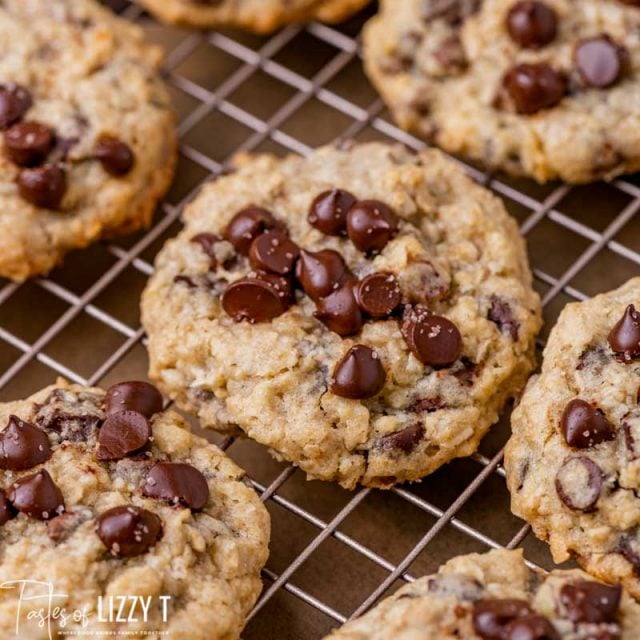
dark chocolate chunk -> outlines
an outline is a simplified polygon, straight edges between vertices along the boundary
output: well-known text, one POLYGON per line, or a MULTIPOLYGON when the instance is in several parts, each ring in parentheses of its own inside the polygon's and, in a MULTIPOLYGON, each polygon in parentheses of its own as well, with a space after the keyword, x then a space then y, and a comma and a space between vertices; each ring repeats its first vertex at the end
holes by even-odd
POLYGON ((561 636, 549 620, 541 615, 532 613, 513 619, 507 626, 502 637, 505 640, 561 640, 561 636))
POLYGON ((312 300, 317 301, 330 294, 345 283, 346 279, 351 278, 351 274, 341 255, 334 250, 327 249, 317 252, 301 251, 296 267, 296 277, 305 292, 312 300))
POLYGON ((42 469, 33 475, 21 477, 11 486, 7 494, 7 498, 15 509, 35 519, 42 520, 47 520, 63 513, 65 509, 64 500, 60 490, 55 483, 46 469, 42 469))
POLYGON ((590 448, 603 442, 615 439, 616 432, 613 426, 608 420, 602 410, 593 406, 581 399, 574 399, 568 403, 562 415, 560 425, 565 440, 569 446, 580 449, 590 448))
POLYGON ((416 423, 399 431, 383 436, 377 440, 377 444, 381 449, 401 451, 406 454, 411 453, 423 439, 425 432, 424 426, 420 423, 416 423))
POLYGON ((528 603, 524 600, 512 599, 483 599, 475 602, 473 606, 472 618, 474 629, 479 636, 484 640, 503 640, 506 627, 511 622, 517 618, 530 614, 532 611, 528 603))
POLYGON ((368 253, 381 251, 398 230, 398 222, 396 213, 386 204, 377 200, 365 200, 356 202, 347 213, 347 231, 350 239, 359 250, 368 253))
POLYGON ((308 220, 310 224, 327 235, 337 236, 346 234, 346 219, 348 211, 356 203, 356 198, 350 192, 340 189, 334 189, 324 192, 317 196, 313 201, 310 208, 308 216, 308 220))
POLYGON ((280 275, 286 275, 292 272, 300 251, 297 245, 287 237, 284 233, 277 231, 268 231, 258 236, 251 244, 249 252, 249 259, 253 268, 280 275))
POLYGON ((29 469, 48 460, 52 454, 48 436, 39 428, 21 419, 15 415, 11 415, 7 425, 4 430, 0 431, 0 469, 15 471, 21 471, 29 469))
POLYGON ((607 88, 617 83, 622 77, 628 57, 626 50, 613 41, 607 34, 581 40, 576 46, 575 53, 575 61, 580 77, 586 86, 594 88, 607 88))
POLYGON ((540 48, 546 46, 555 39, 557 32, 557 17, 554 9, 544 2, 533 0, 521 0, 513 5, 508 13, 506 22, 508 31, 511 37, 516 43, 525 48, 540 48))
POLYGON ((16 512, 7 498, 4 492, 0 489, 0 526, 4 525, 4 524, 16 516, 16 512))
POLYGON ((23 169, 18 176, 17 181, 18 192, 24 200, 39 208, 55 210, 59 208, 67 188, 67 179, 65 170, 59 164, 47 164, 39 167, 23 169))
POLYGON ((54 133, 51 128, 44 124, 34 121, 23 121, 15 124, 4 132, 4 146, 6 155, 15 164, 22 167, 32 167, 38 165, 44 161, 54 145, 55 139, 54 133))
POLYGON ((96 533, 111 555, 118 557, 132 557, 146 553, 162 536, 162 526, 160 518, 155 514, 147 510, 131 505, 113 507, 100 515, 96 521, 96 533))
POLYGON ((240 211, 235 214, 225 229, 224 236, 235 248, 241 254, 248 255, 252 241, 267 230, 279 228, 280 226, 272 214, 265 209, 257 207, 250 207, 240 211))
POLYGON ((383 318, 390 315, 400 305, 401 299, 401 291, 397 281, 394 275, 386 272, 377 272, 365 277, 358 285, 356 289, 356 298, 362 310, 366 313, 375 318, 383 318))
POLYGON ((115 137, 108 135, 103 135, 97 140, 94 152, 96 158, 101 164, 105 171, 111 175, 117 177, 123 176, 130 172, 133 167, 135 159, 134 154, 129 145, 115 137))
POLYGON ((129 381, 115 384, 108 388, 105 397, 105 411, 107 415, 118 413, 124 411, 132 411, 137 412, 148 418, 161 411, 163 407, 163 400, 161 395, 155 386, 143 381, 129 381))
POLYGON ((330 390, 335 394, 342 397, 354 399, 361 399, 373 397, 382 390, 386 377, 384 368, 376 351, 364 345, 355 345, 347 353, 340 362, 336 365, 330 390))
POLYGON ((200 471, 191 465, 182 463, 159 462, 149 472, 143 484, 143 494, 149 497, 165 500, 174 504, 181 504, 193 510, 201 510, 206 504, 209 498, 209 488, 205 477, 200 471))
POLYGON ((622 593, 621 585, 612 586, 588 580, 580 580, 573 583, 563 585, 560 591, 560 601, 564 609, 564 616, 575 623, 590 623, 595 624, 616 622, 622 593))
POLYGON ((32 96, 28 89, 20 85, 11 83, 0 84, 0 129, 4 129, 20 120, 33 104, 32 96))
POLYGON ((98 438, 99 445, 96 454, 97 460, 118 460, 141 450, 149 444, 151 435, 151 426, 147 418, 142 414, 135 411, 121 411, 109 415, 101 427, 98 438))
POLYGON ((608 339, 609 344, 614 352, 622 356, 625 361, 640 357, 640 314, 636 309, 634 305, 630 304, 626 309, 622 318, 618 321, 609 334, 608 339))
POLYGON ((568 457, 562 464, 556 475, 555 485, 558 496, 563 503, 569 508, 576 511, 589 512, 594 510, 600 496, 603 483, 603 474, 599 466, 592 460, 584 456, 568 457))
POLYGON ((354 288, 356 283, 352 280, 348 280, 343 285, 327 296, 318 301, 316 311, 314 315, 332 331, 344 337, 358 333, 362 327, 364 320, 360 309, 357 303, 354 288))
POLYGON ((507 72, 503 79, 503 86, 511 100, 516 111, 521 114, 532 115, 541 110, 551 108, 560 102, 566 94, 567 88, 567 81, 565 76, 545 63, 523 63, 514 67, 507 72))

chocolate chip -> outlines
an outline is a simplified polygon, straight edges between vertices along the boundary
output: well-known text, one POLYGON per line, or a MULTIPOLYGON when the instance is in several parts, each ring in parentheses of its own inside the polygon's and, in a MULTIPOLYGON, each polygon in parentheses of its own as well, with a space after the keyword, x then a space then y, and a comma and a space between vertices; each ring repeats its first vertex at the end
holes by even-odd
POLYGON ((16 513, 7 498, 4 492, 0 489, 0 526, 4 525, 8 521, 15 517, 16 513))
POLYGON ((580 580, 573 583, 565 584, 560 591, 560 601, 565 611, 564 616, 575 623, 590 623, 595 624, 615 622, 620 604, 622 589, 620 585, 612 586, 586 580, 580 580))
POLYGON ((210 258, 210 268, 214 271, 217 267, 217 261, 215 253, 215 245, 223 239, 216 234, 204 232, 206 233, 200 233, 193 236, 190 241, 191 242, 199 245, 204 253, 210 258))
POLYGON ((386 204, 377 200, 363 200, 355 203, 350 209, 347 215, 347 233, 354 245, 360 250, 367 253, 381 251, 398 230, 398 222, 396 213, 386 204))
POLYGON ((11 414, 6 429, 0 432, 0 469, 18 471, 29 469, 48 460, 52 454, 48 437, 41 429, 11 414))
POLYGON ((462 350, 462 337, 455 324, 443 317, 431 314, 425 307, 416 306, 406 308, 403 318, 401 328, 403 336, 414 355, 423 363, 435 367, 444 367, 452 365, 460 357, 462 350))
POLYGON ((37 421, 44 429, 58 434, 61 441, 80 442, 86 442, 94 437, 102 420, 100 416, 88 414, 75 415, 70 413, 60 412, 45 420, 40 417, 37 421))
POLYGON ((408 263, 399 275, 404 283, 404 288, 411 301, 423 304, 428 304, 440 300, 446 296, 449 290, 449 286, 446 280, 438 271, 432 263, 424 260, 408 263))
POLYGON ((252 324, 269 321, 283 314, 289 308, 291 292, 286 285, 286 279, 276 276, 269 280, 266 273, 259 277, 255 274, 235 281, 227 287, 222 297, 222 304, 225 311, 237 322, 245 320, 252 324))
POLYGON ((129 381, 115 384, 108 388, 105 397, 105 411, 107 415, 110 415, 124 411, 135 411, 149 418, 163 409, 163 400, 161 395, 155 386, 143 381, 129 381))
POLYGON ((583 456, 567 458, 562 464, 556 475, 555 485, 557 493, 561 501, 570 509, 585 512, 589 512, 594 510, 600 495, 603 483, 603 474, 598 465, 591 459, 583 456))
POLYGON ((460 39, 459 35, 455 34, 446 38, 441 41, 433 52, 433 56, 438 63, 449 73, 455 73, 464 70, 468 65, 468 61, 462 40, 460 39))
POLYGON ((330 294, 342 285, 351 275, 341 255, 334 250, 327 249, 317 252, 301 251, 296 267, 296 277, 305 292, 312 300, 317 301, 330 294))
POLYGON ((55 210, 59 208, 67 188, 66 172, 62 167, 56 164, 48 164, 40 167, 23 169, 17 179, 18 190, 22 198, 36 207, 55 210))
POLYGON ((518 64, 507 72, 503 79, 503 86, 511 99, 516 111, 521 114, 531 115, 541 110, 551 108, 561 101, 567 91, 567 81, 565 76, 545 63, 531 64, 518 64))
POLYGON ((360 309, 357 303, 354 290, 355 281, 350 279, 332 293, 319 301, 314 315, 332 331, 343 337, 358 333, 362 327, 364 320, 360 309))
POLYGON ((192 465, 181 463, 159 462, 149 472, 144 482, 143 493, 149 497, 162 499, 175 504, 181 503, 193 510, 201 510, 206 504, 209 498, 209 490, 207 482, 203 474, 192 465))
POLYGON ((35 519, 42 520, 47 520, 62 513, 65 508, 63 496, 45 468, 35 474, 19 478, 10 488, 7 497, 15 509, 35 519))
POLYGON ((96 533, 112 555, 118 557, 134 557, 145 553, 162 537, 162 526, 160 518, 155 514, 147 510, 131 505, 113 507, 102 514, 96 519, 96 533))
POLYGON ((54 145, 55 137, 51 127, 35 121, 26 121, 15 124, 4 132, 4 143, 5 153, 12 162, 23 167, 30 167, 38 165, 44 161, 54 145))
POLYGON ((576 367, 578 371, 586 370, 597 375, 601 374, 604 367, 609 363, 610 359, 605 349, 600 346, 590 346, 583 351, 579 357, 576 367))
POLYGON ((608 342, 614 352, 622 356, 625 361, 640 357, 640 314, 636 309, 634 305, 630 304, 626 309, 622 318, 616 324, 608 335, 608 342))
POLYGON ((27 88, 17 84, 2 84, 0 87, 0 128, 3 129, 11 125, 20 120, 32 105, 33 102, 31 94, 27 88))
POLYGON ((250 207, 240 211, 235 214, 227 226, 224 232, 224 236, 235 248, 241 254, 248 255, 251 244, 254 239, 266 231, 271 229, 275 229, 280 226, 276 220, 270 212, 262 208, 256 207, 250 207))
POLYGON ((377 442, 378 446, 384 450, 399 450, 406 454, 411 453, 423 439, 425 432, 424 425, 417 423, 399 431, 383 436, 377 442))
POLYGON ((518 339, 519 324, 514 318, 512 309, 508 302, 503 299, 496 296, 492 296, 488 314, 488 318, 497 325, 501 332, 510 336, 512 340, 517 341, 518 339))
POLYGON ((560 635, 548 619, 538 614, 531 613, 515 619, 508 624, 504 631, 504 635, 501 638, 505 640, 560 640, 560 635))
POLYGON ((386 374, 379 357, 376 351, 364 345, 354 345, 336 366, 333 376, 333 381, 330 388, 331 392, 339 396, 352 399, 363 399, 372 397, 381 391, 385 382, 386 374))
POLYGON ((632 460, 636 460, 640 451, 637 446, 640 444, 640 411, 635 410, 625 415, 621 424, 624 436, 624 444, 629 453, 632 460))
POLYGON ((358 285, 356 289, 356 297, 359 305, 364 312, 375 318, 382 318, 391 314, 399 305, 401 301, 401 291, 397 281, 393 274, 381 272, 371 274, 363 279, 358 285))
POLYGON ((635 575, 640 576, 640 543, 637 530, 635 530, 622 536, 619 542, 618 550, 628 562, 632 565, 635 575))
POLYGON ((580 399, 574 399, 568 403, 562 415, 560 425, 565 440, 569 446, 580 449, 590 448, 603 442, 615 439, 616 435, 614 427, 607 419, 604 413, 599 409, 580 399))
POLYGON ((446 407, 442 399, 438 396, 431 398, 423 398, 417 399, 408 406, 407 410, 416 413, 420 413, 425 412, 430 413, 446 407))
POLYGON ((515 619, 531 613, 531 609, 529 605, 526 601, 517 599, 483 599, 475 602, 473 606, 472 618, 474 630, 484 640, 502 640, 504 637, 504 631, 508 624, 515 619))
POLYGON ((555 39, 557 32, 557 18, 554 9, 545 3, 535 0, 523 0, 514 4, 508 13, 506 22, 508 31, 511 37, 516 43, 525 48, 540 48, 550 43, 555 39))
POLYGON ((626 49, 616 44, 607 34, 582 40, 576 45, 575 54, 575 62, 582 80, 588 87, 599 88, 606 88, 618 82, 622 76, 627 58, 626 49))
POLYGON ((333 189, 324 192, 317 196, 311 204, 308 216, 308 220, 311 225, 325 234, 335 236, 346 234, 346 219, 348 211, 356 202, 356 198, 350 192, 340 189, 333 189))
POLYGON ((151 434, 151 426, 145 416, 135 411, 122 411, 109 415, 101 427, 98 438, 99 445, 96 454, 97 459, 102 461, 111 460, 118 460, 140 450, 148 445, 151 434))
POLYGON ((253 268, 281 275, 286 275, 292 272, 300 251, 297 245, 287 237, 284 233, 277 231, 268 231, 255 238, 251 244, 249 252, 249 260, 253 268))
POLYGON ((47 521, 47 534, 54 542, 59 543, 69 538, 80 525, 92 517, 92 513, 91 509, 85 508, 79 508, 73 511, 68 511, 47 521))
POLYGON ((105 171, 111 175, 118 177, 125 175, 130 172, 134 164, 134 155, 130 146, 117 138, 109 135, 103 135, 97 140, 94 152, 95 157, 101 164, 105 171))

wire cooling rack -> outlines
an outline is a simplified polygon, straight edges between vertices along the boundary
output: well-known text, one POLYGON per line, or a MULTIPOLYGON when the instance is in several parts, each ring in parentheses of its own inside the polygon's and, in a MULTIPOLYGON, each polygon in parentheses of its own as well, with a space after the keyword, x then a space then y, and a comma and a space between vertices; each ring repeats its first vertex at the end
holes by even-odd
MULTIPOLYGON (((181 155, 176 181, 147 232, 71 254, 64 265, 49 276, 18 285, 0 281, 0 401, 24 397, 61 375, 79 383, 108 384, 117 380, 146 377, 147 362, 137 305, 157 251, 180 227, 180 212, 202 183, 224 172, 230 157, 239 150, 307 153, 314 147, 336 140, 394 140, 419 149, 420 141, 396 128, 361 70, 358 35, 372 8, 337 28, 317 24, 289 27, 268 38, 228 31, 204 33, 160 26, 127 0, 109 0, 110 7, 139 24, 167 50, 166 75, 180 119, 181 155)), ((510 511, 501 460, 508 433, 508 416, 485 438, 477 455, 453 462, 420 483, 383 492, 361 489, 351 493, 329 483, 307 482, 300 470, 274 461, 260 445, 206 434, 245 467, 273 517, 271 556, 264 572, 264 590, 243 633, 244 640, 316 640, 352 616, 360 614, 404 581, 431 572, 453 555, 499 547, 524 547, 529 562, 547 568, 552 565, 546 549, 510 511)), ((543 298, 546 324, 540 346, 563 305, 617 286, 640 271, 640 176, 582 187, 553 184, 544 186, 485 173, 466 164, 469 174, 502 197, 527 238, 536 287, 543 298)))

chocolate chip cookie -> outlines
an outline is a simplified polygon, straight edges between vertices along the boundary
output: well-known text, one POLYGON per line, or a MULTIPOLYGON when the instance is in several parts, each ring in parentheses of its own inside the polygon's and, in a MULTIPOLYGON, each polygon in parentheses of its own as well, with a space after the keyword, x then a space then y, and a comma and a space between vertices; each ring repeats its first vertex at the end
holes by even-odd
POLYGON ((583 183, 640 170, 640 4, 631 0, 382 0, 380 14, 369 23, 364 34, 366 69, 399 124, 449 150, 482 162, 489 168, 529 176, 541 182, 558 179, 573 183, 583 183))
POLYGON ((616 290, 584 302, 567 305, 549 338, 541 374, 530 381, 520 404, 513 416, 513 435, 506 450, 505 463, 514 513, 531 523, 536 534, 550 543, 555 560, 561 562, 573 554, 589 573, 606 581, 622 582, 635 597, 640 597, 640 407, 640 278, 635 278, 616 290))
POLYGON ((261 590, 260 569, 266 561, 270 518, 255 492, 243 482, 244 473, 216 447, 191 434, 185 421, 173 411, 163 411, 162 395, 151 384, 133 381, 114 385, 105 391, 57 382, 23 401, 0 404, 0 637, 42 640, 64 635, 118 635, 219 640, 239 639, 245 616, 261 590), (50 621, 41 626, 39 611, 46 607, 49 588, 52 592, 50 621))
POLYGON ((287 24, 317 20, 330 23, 340 22, 364 7, 371 0, 137 0, 137 2, 155 15, 158 19, 171 24, 180 24, 200 28, 207 28, 219 26, 234 26, 260 33, 268 33, 287 24))
POLYGON ((454 457, 471 455, 509 397, 520 390, 533 365, 533 341, 540 325, 539 298, 532 290, 523 239, 501 203, 435 149, 416 155, 400 147, 378 144, 319 149, 306 158, 291 156, 283 160, 264 155, 241 158, 236 173, 207 186, 185 212, 186 228, 162 250, 142 302, 143 323, 149 335, 150 373, 162 389, 209 428, 242 432, 270 448, 276 456, 298 464, 310 477, 337 481, 350 489, 358 483, 379 488, 423 477, 454 457))
POLYGON ((45 273, 57 264, 69 250, 83 247, 103 237, 131 232, 148 223, 157 201, 171 181, 176 154, 174 118, 167 92, 159 76, 161 50, 145 41, 141 29, 116 17, 92 0, 6 0, 0 7, 0 276, 19 281, 33 275, 45 273))
POLYGON ((640 606, 619 586, 612 586, 596 582, 580 570, 563 571, 555 570, 548 574, 530 570, 525 563, 521 551, 496 550, 485 554, 472 554, 454 558, 441 567, 437 574, 419 579, 403 587, 364 616, 348 623, 325 640, 412 640, 420 638, 444 640, 635 640, 640 624, 640 606))

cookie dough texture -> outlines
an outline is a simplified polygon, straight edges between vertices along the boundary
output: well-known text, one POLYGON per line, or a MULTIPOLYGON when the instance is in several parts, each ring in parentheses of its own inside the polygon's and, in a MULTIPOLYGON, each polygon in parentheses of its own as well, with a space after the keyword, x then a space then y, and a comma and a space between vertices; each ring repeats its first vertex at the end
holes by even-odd
MULTIPOLYGON (((635 453, 639 413, 640 361, 623 362, 612 353, 606 338, 629 304, 640 304, 640 278, 636 278, 614 291, 565 307, 551 333, 545 352, 541 374, 530 381, 522 399, 512 416, 513 435, 506 448, 505 463, 514 513, 531 523, 537 536, 549 542, 555 561, 561 562, 573 555, 590 574, 610 582, 622 582, 636 598, 640 596, 640 556, 636 556, 640 543, 640 499, 637 494, 640 483, 640 460, 635 453), (602 484, 594 507, 587 512, 569 509, 561 500, 556 489, 556 474, 566 458, 583 457, 596 464, 601 473, 602 484), (614 428, 614 438, 588 448, 576 449, 568 446, 561 432, 560 421, 567 404, 577 397, 601 410, 614 428)), ((595 483, 576 477, 574 488, 566 481, 567 488, 572 492, 591 491, 595 483)))
POLYGON ((640 170, 640 7, 617 0, 544 0, 558 15, 558 34, 554 41, 539 49, 523 49, 511 39, 505 26, 505 18, 516 0, 457 0, 451 3, 432 0, 382 0, 379 14, 367 26, 363 37, 367 73, 384 98, 399 125, 438 144, 445 149, 482 162, 490 169, 501 169, 513 174, 530 176, 541 182, 558 179, 573 183, 582 183, 640 170), (573 90, 556 106, 532 115, 521 115, 495 107, 496 96, 504 73, 515 64, 543 62, 574 75, 574 45, 581 39, 597 36, 606 32, 617 42, 625 46, 629 55, 628 68, 623 79, 611 88, 573 90), (439 12, 439 17, 426 19, 425 14, 439 12), (446 19, 454 13, 463 19, 446 19))
POLYGON ((185 212, 186 228, 162 250, 142 302, 143 323, 149 335, 150 375, 179 406, 196 415, 204 426, 233 433, 237 429, 271 449, 277 457, 296 463, 312 478, 335 480, 352 489, 357 483, 379 487, 421 478, 454 457, 471 455, 507 400, 521 389, 534 364, 533 343, 540 324, 539 297, 532 291, 524 244, 516 225, 499 200, 475 184, 437 150, 426 150, 418 156, 400 147, 375 143, 345 148, 323 148, 304 158, 293 156, 280 160, 266 154, 242 159, 236 173, 206 186, 185 212), (206 232, 220 234, 235 212, 251 204, 268 209, 287 226, 292 240, 306 250, 335 249, 358 278, 378 270, 396 274, 405 299, 421 298, 428 290, 439 288, 444 296, 429 305, 432 311, 455 322, 463 337, 463 356, 451 367, 436 370, 415 359, 403 338, 396 318, 366 323, 358 335, 342 339, 313 316, 313 302, 299 294, 297 304, 269 323, 235 322, 223 311, 219 297, 226 283, 246 274, 249 268, 242 260, 211 275, 209 259, 191 237, 206 232), (376 198, 390 205, 400 218, 399 233, 370 260, 346 238, 324 235, 309 224, 306 213, 317 194, 331 188, 345 189, 361 199, 376 198), (363 344, 377 351, 386 372, 386 384, 379 395, 367 400, 348 400, 327 390, 336 364, 354 344, 363 344), (488 317, 497 304, 504 312, 502 328, 488 317), (417 438, 384 439, 409 428, 417 438))
MULTIPOLYGON (((116 462, 98 462, 95 458, 97 426, 103 418, 104 391, 59 382, 24 400, 0 405, 0 428, 4 428, 11 413, 40 426, 48 433, 54 454, 42 465, 24 472, 1 471, 0 484, 4 490, 17 478, 45 468, 63 493, 67 512, 47 523, 20 515, 0 526, 0 583, 18 580, 38 580, 53 583, 56 592, 69 595, 53 603, 70 611, 87 607, 89 627, 68 623, 65 631, 149 633, 143 637, 200 640, 229 640, 239 638, 245 616, 261 591, 260 569, 266 561, 270 518, 255 492, 243 482, 244 473, 216 447, 191 434, 185 421, 173 411, 160 412, 151 419, 153 440, 149 456, 125 458, 116 462), (153 512, 162 520, 163 536, 147 553, 129 558, 110 558, 95 531, 95 517, 112 507, 129 503, 153 512), (154 459, 188 463, 204 473, 211 493, 206 507, 200 512, 143 496, 139 487, 154 459), (123 595, 153 597, 147 623, 98 623, 97 618, 97 598, 123 595), (161 595, 170 596, 167 623, 162 622, 161 595), (51 526, 56 528, 60 540, 56 542, 50 537, 51 526)), ((14 639, 18 601, 15 589, 1 589, 0 594, 0 636, 14 639)), ((42 640, 49 638, 47 629, 21 618, 19 638, 42 640)), ((61 630, 60 619, 52 621, 53 637, 61 630)), ((23 617, 29 608, 23 603, 23 617)))
POLYGON ((139 28, 115 16, 92 0, 8 0, 0 5, 0 84, 19 83, 32 93, 33 104, 23 119, 38 121, 52 127, 58 143, 52 154, 64 155, 68 186, 59 212, 37 208, 19 196, 15 182, 19 171, 0 148, 0 275, 15 280, 47 272, 71 249, 84 247, 98 239, 131 232, 149 223, 158 198, 164 193, 172 177, 176 154, 174 118, 168 94, 159 76, 161 49, 146 42, 139 28), (135 156, 134 166, 127 175, 116 177, 109 175, 94 157, 95 142, 103 135, 113 136, 129 145, 135 156))
POLYGON ((267 33, 287 24, 315 20, 331 23, 341 22, 368 4, 370 0, 136 0, 143 6, 164 22, 202 28, 221 26, 234 26, 261 33, 267 33))
MULTIPOLYGON (((585 625, 581 631, 565 615, 559 603, 559 592, 562 586, 590 578, 580 570, 563 571, 557 570, 546 575, 529 569, 525 563, 521 551, 496 550, 485 554, 472 554, 452 559, 440 568, 437 574, 419 579, 403 587, 362 617, 346 624, 324 640, 412 640, 420 638, 431 638, 441 640, 475 640, 481 637, 474 630, 472 618, 473 602, 483 599, 516 599, 526 601, 535 612, 544 616, 553 624, 559 638, 570 640, 593 637, 588 634, 596 632, 595 625, 585 625)), ((604 625, 601 629, 606 635, 596 637, 615 637, 624 640, 635 638, 640 624, 640 606, 627 594, 623 592, 619 613, 619 635, 609 636, 606 632, 611 630, 611 625, 604 625)))

